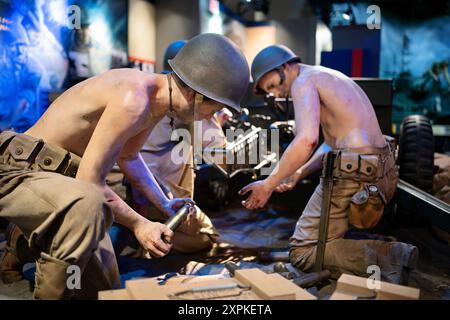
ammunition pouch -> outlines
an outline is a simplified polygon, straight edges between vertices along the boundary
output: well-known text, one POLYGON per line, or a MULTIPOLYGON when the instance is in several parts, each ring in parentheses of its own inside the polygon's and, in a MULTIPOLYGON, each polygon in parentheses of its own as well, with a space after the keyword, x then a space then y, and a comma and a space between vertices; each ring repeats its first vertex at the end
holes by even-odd
POLYGON ((380 220, 383 214, 385 203, 381 192, 376 184, 362 184, 362 187, 351 199, 350 207, 348 217, 349 224, 357 228, 364 229, 369 229, 375 227, 380 220))
POLYGON ((391 199, 395 190, 398 177, 398 170, 395 164, 395 157, 394 155, 395 145, 391 137, 386 137, 386 143, 385 147, 377 148, 366 147, 357 149, 335 150, 336 156, 333 173, 334 180, 346 179, 359 182, 361 186, 358 192, 353 195, 351 199, 348 217, 349 224, 357 228, 366 229, 375 227, 383 215, 384 207, 391 199))

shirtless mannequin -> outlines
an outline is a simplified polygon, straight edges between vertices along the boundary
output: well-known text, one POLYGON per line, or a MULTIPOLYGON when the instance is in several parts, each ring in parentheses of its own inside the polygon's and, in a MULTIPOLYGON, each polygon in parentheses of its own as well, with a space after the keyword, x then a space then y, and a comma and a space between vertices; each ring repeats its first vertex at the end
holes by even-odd
MULTIPOLYGON (((272 46, 261 51, 254 60, 252 70, 256 91, 270 93, 279 98, 286 98, 292 95, 297 132, 296 136, 284 153, 278 165, 266 179, 249 184, 240 191, 241 196, 251 191, 251 195, 242 203, 247 209, 263 208, 273 191, 282 192, 292 189, 298 181, 321 168, 324 155, 331 150, 342 151, 335 165, 344 165, 344 151, 351 151, 353 155, 360 158, 372 154, 384 164, 381 179, 367 177, 367 181, 376 185, 384 201, 390 201, 395 191, 398 175, 392 150, 389 151, 388 144, 380 129, 374 110, 367 96, 355 82, 338 71, 319 66, 303 65, 290 49, 282 46, 272 46), (326 142, 311 156, 318 143, 320 125, 326 142), (279 58, 279 64, 268 63, 264 66, 264 61, 274 60, 274 56, 279 58)), ((365 186, 355 176, 362 171, 357 165, 363 161, 358 159, 347 179, 336 179, 330 212, 330 220, 325 257, 325 265, 337 273, 346 271, 364 275, 369 264, 387 265, 386 273, 392 271, 388 261, 396 260, 390 256, 395 254, 402 264, 410 266, 417 257, 417 248, 401 243, 394 242, 389 248, 383 241, 342 240, 348 228, 348 212, 352 196, 365 186), (381 258, 380 251, 388 252, 381 258), (362 248, 357 256, 357 247, 362 248), (370 256, 363 251, 372 251, 370 256), (351 260, 359 260, 352 264, 351 260)), ((322 193, 322 181, 298 221, 295 232, 291 240, 291 262, 304 270, 310 270, 314 262, 318 231, 322 193)), ((383 206, 380 197, 376 196, 379 203, 378 211, 381 217, 383 206)), ((386 279, 397 283, 403 280, 398 277, 386 279)), ((346 164, 343 169, 352 168, 352 164, 346 164)))
MULTIPOLYGON (((34 126, 24 133, 68 150, 82 157, 76 178, 97 185, 102 188, 107 201, 113 212, 115 221, 133 231, 143 247, 157 257, 165 256, 171 246, 161 241, 161 233, 170 238, 173 234, 164 225, 148 221, 131 208, 106 185, 105 179, 116 161, 124 174, 135 187, 162 211, 169 216, 175 213, 175 209, 190 199, 179 199, 169 200, 161 190, 140 155, 139 151, 153 128, 169 110, 168 75, 149 74, 131 69, 120 69, 109 71, 99 76, 91 78, 69 89, 54 102, 34 126)), ((192 108, 194 92, 184 93, 178 86, 174 86, 172 95, 174 112, 187 122, 195 120, 192 108)), ((218 103, 211 101, 198 106, 196 117, 210 117, 222 106, 218 103)))
MULTIPOLYGON (((183 123, 176 119, 171 127, 171 119, 166 115, 153 129, 141 151, 142 157, 165 193, 170 198, 183 198, 187 197, 194 198, 194 187, 195 173, 192 162, 193 154, 186 154, 187 161, 174 162, 171 158, 174 149, 182 146, 191 153, 193 148, 187 141, 176 142, 171 140, 172 129, 190 130, 191 134, 203 147, 224 147, 226 140, 222 129, 215 116, 210 119, 188 123, 183 123), (209 130, 215 133, 213 142, 204 134, 209 130), (202 133, 195 135, 194 126, 198 126, 198 132, 202 133)), ((199 207, 195 206, 196 212, 191 219, 186 219, 175 232, 172 241, 172 250, 183 253, 191 253, 209 249, 216 241, 219 236, 210 219, 199 207)), ((117 193, 123 198, 132 198, 133 208, 146 217, 153 221, 167 221, 167 215, 160 211, 145 198, 141 197, 139 193, 131 188, 124 189, 122 182, 124 175, 116 173, 116 177, 107 177, 112 181, 119 181, 117 193)), ((128 245, 134 241, 133 235, 127 228, 114 224, 111 228, 109 233, 117 256, 128 245)), ((169 44, 164 55, 164 67, 163 74, 169 74, 173 71, 168 62, 173 59, 185 44, 186 40, 178 40, 169 44)), ((139 250, 147 257, 147 252, 139 250)))
POLYGON ((298 63, 284 65, 283 67, 287 75, 286 80, 283 85, 279 85, 280 80, 277 71, 269 72, 261 78, 259 85, 265 92, 274 94, 275 97, 285 98, 289 96, 291 92, 295 110, 295 120, 298 133, 283 155, 276 169, 266 180, 256 182, 245 188, 243 192, 253 191, 250 197, 245 202, 245 207, 252 209, 263 207, 273 191, 278 187, 278 191, 285 190, 284 180, 296 173, 295 177, 297 181, 304 177, 301 172, 310 173, 321 167, 322 157, 327 150, 366 147, 364 146, 383 147, 386 143, 377 121, 376 115, 370 102, 362 90, 354 81, 337 71, 319 66, 310 66, 298 63), (314 156, 313 161, 307 162, 318 144, 320 124, 322 126, 325 142, 314 156))
POLYGON ((102 290, 118 286, 117 266, 109 238, 106 232, 113 220, 133 231, 140 244, 155 257, 161 257, 168 253, 171 247, 172 231, 160 223, 154 223, 139 215, 106 185, 105 178, 116 162, 134 188, 169 216, 189 199, 168 199, 155 180, 139 153, 153 127, 168 113, 185 123, 210 118, 225 104, 237 110, 248 83, 248 66, 242 54, 232 42, 220 35, 203 34, 189 40, 182 60, 173 60, 175 73, 168 75, 149 74, 131 69, 112 70, 82 82, 68 90, 53 103, 35 125, 22 135, 4 131, 0 136, 0 200, 1 214, 21 229, 32 247, 41 253, 37 263, 35 298, 51 299, 72 298, 79 292, 66 286, 67 272, 69 265, 77 265, 82 273, 80 293, 102 290), (223 78, 223 82, 212 88, 198 80, 189 69, 194 67, 204 75, 224 68, 233 71, 223 78), (75 177, 73 167, 67 175, 67 159, 80 159, 75 177), (105 238, 109 241, 108 252, 98 252, 105 238), (202 51, 202 64, 195 64, 198 50, 202 51), (230 97, 223 94, 224 87, 235 89, 230 97), (112 265, 110 270, 105 270, 105 256, 112 265), (233 78, 234 84, 228 83, 233 78))

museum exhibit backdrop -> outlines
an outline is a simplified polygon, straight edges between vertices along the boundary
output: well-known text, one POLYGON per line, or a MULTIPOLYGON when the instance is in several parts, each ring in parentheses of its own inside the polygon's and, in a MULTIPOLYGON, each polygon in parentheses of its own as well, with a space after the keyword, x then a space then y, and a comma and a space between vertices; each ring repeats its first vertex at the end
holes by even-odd
POLYGON ((382 28, 380 66, 380 77, 387 78, 393 78, 395 91, 393 99, 393 112, 394 122, 399 122, 409 114, 424 114, 436 124, 450 124, 450 77, 449 72, 450 50, 450 16, 442 16, 423 21, 404 23, 394 17, 387 17, 382 28))
MULTIPOLYGON (((0 0, 0 131, 10 128, 22 132, 31 126, 48 107, 49 98, 82 80, 111 68, 127 66, 127 30, 128 0, 0 0), (74 29, 73 11, 69 10, 74 5, 78 6, 80 13, 79 25, 74 29)), ((404 15, 389 12, 381 7, 381 29, 378 37, 366 28, 367 48, 361 48, 369 53, 364 61, 374 61, 364 76, 394 79, 393 122, 398 124, 408 114, 426 114, 434 123, 449 124, 450 108, 450 78, 448 70, 450 55, 450 16, 440 15, 417 19, 405 19, 404 15)), ((364 27, 367 19, 367 2, 352 3, 355 24, 364 27)), ((339 49, 338 41, 333 42, 334 49, 339 49)), ((343 61, 346 67, 350 58, 343 61)), ((343 39, 353 39, 346 34, 343 39)), ((353 48, 345 42, 346 48, 353 48)))
POLYGON ((440 12, 433 9, 410 13, 420 8, 411 8, 405 1, 389 2, 392 8, 382 7, 382 1, 377 1, 381 6, 380 10, 381 30, 369 29, 366 24, 370 15, 369 2, 333 4, 333 8, 329 25, 333 34, 333 52, 322 52, 322 65, 333 67, 347 74, 352 76, 352 58, 356 50, 362 51, 362 64, 361 73, 353 76, 360 77, 379 77, 383 79, 393 79, 394 94, 392 104, 392 122, 398 126, 406 116, 413 114, 425 114, 434 124, 450 124, 450 79, 448 66, 450 58, 450 16, 446 15, 444 9, 440 12))
POLYGON ((46 109, 52 96, 85 79, 103 72, 111 68, 127 66, 127 35, 128 1, 88 0, 0 0, 0 130, 11 129, 22 132, 29 128, 41 115, 46 109))

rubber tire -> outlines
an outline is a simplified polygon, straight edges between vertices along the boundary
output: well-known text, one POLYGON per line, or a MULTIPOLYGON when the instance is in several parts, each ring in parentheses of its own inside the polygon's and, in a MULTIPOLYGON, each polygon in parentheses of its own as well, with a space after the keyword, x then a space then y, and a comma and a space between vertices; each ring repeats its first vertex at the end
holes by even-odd
POLYGON ((399 163, 399 178, 411 184, 428 193, 432 194, 433 188, 434 164, 434 138, 430 121, 425 117, 421 115, 412 115, 405 118, 401 124, 399 140, 398 165, 399 163))

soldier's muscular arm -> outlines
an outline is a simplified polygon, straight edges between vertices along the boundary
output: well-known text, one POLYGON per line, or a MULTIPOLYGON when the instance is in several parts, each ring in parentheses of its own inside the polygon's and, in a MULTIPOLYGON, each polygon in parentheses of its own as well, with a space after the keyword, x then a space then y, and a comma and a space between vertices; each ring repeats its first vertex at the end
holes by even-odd
POLYGON ((119 154, 118 161, 119 166, 133 187, 135 188, 144 196, 169 217, 186 202, 191 201, 191 199, 169 199, 165 194, 159 185, 154 176, 147 166, 139 152, 150 134, 150 130, 148 128, 128 141, 119 154))
POLYGON ((251 195, 242 203, 246 208, 251 209, 260 208, 264 206, 277 186, 285 179, 289 177, 307 161, 316 147, 319 135, 320 119, 320 101, 318 92, 315 84, 310 78, 307 82, 296 80, 293 84, 291 89, 295 111, 297 134, 294 139, 284 153, 277 166, 269 177, 262 181, 258 181, 248 185, 238 192, 242 195, 252 191, 251 195))
POLYGON ((316 151, 310 159, 302 166, 291 176, 286 179, 276 187, 275 192, 283 192, 288 191, 293 189, 298 182, 306 177, 322 168, 322 162, 323 156, 332 149, 324 142, 316 151))
POLYGON ((76 178, 93 183, 102 188, 109 205, 114 213, 115 219, 118 223, 122 224, 131 230, 137 235, 144 225, 146 226, 146 236, 139 239, 142 245, 156 256, 164 256, 171 248, 160 240, 163 233, 170 238, 172 235, 172 231, 162 225, 150 222, 141 216, 131 208, 117 195, 106 185, 105 179, 116 161, 120 152, 128 140, 137 135, 142 129, 145 120, 149 112, 149 105, 145 94, 139 94, 135 91, 130 92, 124 97, 134 97, 127 99, 112 99, 112 103, 108 104, 99 120, 82 158, 76 178))
POLYGON ((314 82, 310 81, 295 81, 292 87, 292 95, 295 112, 296 127, 298 131, 296 136, 284 153, 277 167, 274 171, 267 179, 267 183, 274 188, 284 179, 291 175, 304 164, 310 157, 317 145, 319 135, 320 121, 320 101, 318 92, 314 82))
POLYGON ((330 146, 325 143, 323 143, 316 151, 313 156, 309 159, 307 163, 301 167, 298 171, 299 171, 301 175, 300 179, 304 178, 305 177, 322 168, 322 164, 323 164, 322 160, 324 155, 333 149, 330 146))

